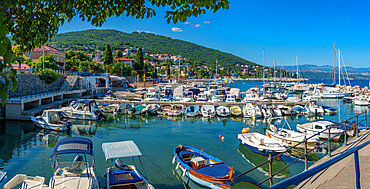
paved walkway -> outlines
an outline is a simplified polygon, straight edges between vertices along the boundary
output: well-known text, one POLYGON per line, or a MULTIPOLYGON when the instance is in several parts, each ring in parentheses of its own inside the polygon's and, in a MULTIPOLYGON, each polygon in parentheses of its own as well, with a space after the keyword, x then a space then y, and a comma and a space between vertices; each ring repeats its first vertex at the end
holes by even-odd
MULTIPOLYGON (((356 188, 356 181, 354 161, 354 156, 353 154, 338 162, 325 170, 299 184, 296 188, 309 189, 315 188, 320 189, 325 189, 330 188, 341 189, 356 188)), ((370 188, 370 144, 359 151, 360 171, 360 178, 361 188, 370 188)), ((343 152, 348 149, 359 145, 369 140, 370 140, 370 131, 362 131, 359 133, 359 137, 354 137, 349 141, 347 146, 343 146, 338 149, 332 153, 332 157, 337 155, 343 152)), ((330 159, 330 158, 326 156, 315 163, 313 166, 316 166, 330 159)))

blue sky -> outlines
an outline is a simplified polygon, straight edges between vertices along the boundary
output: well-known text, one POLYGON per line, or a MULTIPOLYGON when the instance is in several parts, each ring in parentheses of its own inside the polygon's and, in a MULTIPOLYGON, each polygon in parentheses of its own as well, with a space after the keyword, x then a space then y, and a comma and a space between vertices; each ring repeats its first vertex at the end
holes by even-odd
MULTIPOLYGON (((100 29, 114 29, 125 32, 144 31, 192 42, 211 48, 230 53, 251 61, 262 64, 262 49, 265 48, 266 65, 273 66, 273 58, 285 65, 295 65, 295 57, 298 56, 300 64, 333 65, 333 43, 341 50, 346 66, 359 67, 370 67, 370 19, 369 8, 370 2, 357 0, 347 1, 340 0, 336 1, 314 0, 308 1, 294 0, 279 0, 230 0, 230 8, 226 10, 221 10, 215 13, 210 11, 203 15, 189 18, 186 23, 168 24, 164 18, 166 8, 156 8, 158 16, 148 19, 138 19, 122 16, 109 18, 100 29)), ((61 33, 95 28, 90 23, 82 21, 78 18, 74 18, 71 23, 64 24, 59 31, 61 33)))

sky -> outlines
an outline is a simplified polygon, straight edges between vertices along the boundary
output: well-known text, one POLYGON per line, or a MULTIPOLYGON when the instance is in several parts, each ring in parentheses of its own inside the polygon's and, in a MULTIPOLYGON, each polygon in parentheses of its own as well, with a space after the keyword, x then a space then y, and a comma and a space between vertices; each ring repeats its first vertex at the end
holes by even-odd
POLYGON ((190 17, 185 23, 168 24, 164 18, 167 7, 155 8, 157 16, 147 19, 137 19, 124 16, 108 18, 102 27, 94 27, 89 23, 76 18, 60 27, 59 33, 92 29, 113 29, 130 33, 136 31, 150 32, 158 35, 162 35, 195 43, 207 47, 230 53, 259 64, 263 63, 263 49, 265 49, 265 66, 273 66, 276 59, 276 65, 290 66, 295 65, 297 56, 300 64, 333 65, 334 53, 333 43, 341 51, 344 64, 351 67, 370 67, 370 2, 365 0, 361 1, 357 0, 346 1, 340 0, 312 0, 308 1, 296 0, 229 0, 229 10, 210 11, 197 17, 190 17))

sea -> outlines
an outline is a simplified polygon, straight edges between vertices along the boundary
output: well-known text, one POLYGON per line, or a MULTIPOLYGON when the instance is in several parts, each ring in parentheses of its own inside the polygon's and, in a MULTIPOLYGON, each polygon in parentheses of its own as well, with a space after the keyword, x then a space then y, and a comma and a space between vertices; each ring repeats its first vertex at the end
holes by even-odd
MULTIPOLYGON (((368 107, 355 106, 350 103, 345 103, 338 99, 319 100, 318 104, 338 108, 338 114, 333 116, 325 115, 321 117, 294 116, 274 121, 270 123, 266 120, 256 120, 239 117, 217 118, 208 119, 203 118, 148 116, 108 115, 108 120, 104 122, 70 120, 73 125, 72 133, 50 131, 37 128, 31 122, 15 121, 0 121, 0 170, 8 173, 8 177, 0 183, 0 187, 17 174, 26 174, 30 176, 43 176, 47 185, 52 175, 50 156, 57 141, 63 138, 74 136, 81 136, 93 140, 96 165, 96 172, 102 188, 107 184, 104 176, 106 165, 101 143, 132 140, 137 144, 143 155, 142 162, 146 175, 155 188, 205 188, 184 177, 181 171, 172 163, 174 148, 181 144, 197 148, 222 160, 235 169, 235 175, 240 174, 267 160, 267 157, 261 156, 247 150, 237 139, 237 134, 241 133, 242 129, 248 127, 253 132, 264 133, 271 123, 279 127, 290 127, 296 130, 296 125, 313 121, 319 119, 325 119, 340 123, 346 119, 364 111, 369 111, 368 107), (219 140, 219 135, 223 136, 225 140, 219 140)), ((236 188, 246 188, 247 182, 258 183, 268 177, 268 166, 263 166, 236 180, 236 184, 231 187, 236 188)), ((287 169, 283 171, 274 178, 274 184, 304 171, 304 162, 299 160, 287 169)), ((264 81, 236 81, 230 86, 240 88, 243 92, 252 87, 260 87, 264 81)), ((325 145, 311 154, 309 165, 327 154, 329 146, 325 145)), ((273 172, 277 171, 294 160, 291 155, 287 155, 283 160, 274 160, 273 165, 273 172)), ((368 86, 369 81, 363 80, 352 80, 352 86, 357 85, 363 87, 368 86)), ((330 80, 311 80, 307 83, 320 83, 331 84, 330 80)), ((331 151, 341 146, 341 142, 331 142, 331 151)), ((133 163, 131 159, 123 159, 125 164, 133 163)), ((269 185, 268 180, 261 187, 266 189, 269 185)))

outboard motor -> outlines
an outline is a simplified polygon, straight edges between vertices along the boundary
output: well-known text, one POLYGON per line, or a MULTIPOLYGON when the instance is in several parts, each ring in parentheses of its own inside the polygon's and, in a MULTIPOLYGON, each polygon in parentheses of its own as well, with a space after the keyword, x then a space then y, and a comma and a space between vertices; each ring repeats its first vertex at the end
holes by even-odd
POLYGON ((101 110, 96 110, 95 113, 98 117, 99 120, 104 120, 107 118, 106 114, 105 116, 101 110))
POLYGON ((122 169, 128 168, 128 166, 124 164, 123 163, 120 159, 116 159, 115 161, 115 165, 117 169, 124 170, 122 169))
POLYGON ((71 170, 79 170, 80 168, 80 166, 83 160, 83 156, 81 155, 76 155, 73 161, 71 168, 71 170))

